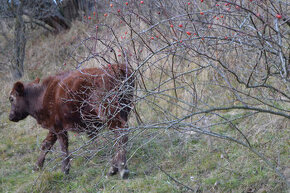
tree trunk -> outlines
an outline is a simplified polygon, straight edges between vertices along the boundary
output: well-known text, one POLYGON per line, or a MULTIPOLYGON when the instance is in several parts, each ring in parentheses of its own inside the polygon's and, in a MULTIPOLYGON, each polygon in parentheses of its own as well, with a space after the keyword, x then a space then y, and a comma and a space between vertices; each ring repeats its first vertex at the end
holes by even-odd
POLYGON ((65 18, 71 21, 75 19, 79 16, 79 5, 78 0, 63 0, 59 6, 60 8, 60 12, 63 14, 64 18, 65 18))
POLYGON ((54 28, 56 33, 58 33, 63 30, 71 28, 70 27, 70 22, 64 18, 61 14, 57 14, 59 15, 50 16, 46 18, 40 19, 44 22, 51 27, 54 28))
POLYGON ((17 80, 21 78, 22 77, 24 72, 24 68, 25 48, 26 44, 25 31, 25 25, 22 17, 23 11, 22 9, 23 7, 21 2, 20 4, 17 8, 16 12, 15 25, 15 29, 14 48, 14 56, 12 61, 11 70, 12 75, 13 79, 17 80))

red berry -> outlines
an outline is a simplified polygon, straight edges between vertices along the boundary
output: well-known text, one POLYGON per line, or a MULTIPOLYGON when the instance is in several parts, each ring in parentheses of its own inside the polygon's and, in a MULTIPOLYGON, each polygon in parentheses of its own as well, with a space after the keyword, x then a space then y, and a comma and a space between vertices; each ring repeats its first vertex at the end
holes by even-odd
POLYGON ((222 18, 225 16, 222 16, 224 15, 220 16, 222 18))
POLYGON ((108 64, 108 67, 111 68, 111 64, 108 64))
POLYGON ((184 26, 181 24, 178 26, 181 28, 184 26))
POLYGON ((277 13, 276 18, 281 19, 282 17, 282 15, 278 14, 277 13))
POLYGON ((228 39, 227 35, 226 37, 225 35, 225 39, 228 39))
POLYGON ((174 27, 171 23, 170 27, 173 28, 174 27))
POLYGON ((200 1, 203 2, 203 0, 200 1))
POLYGON ((239 11, 240 8, 237 4, 236 9, 238 9, 239 11))
POLYGON ((204 15, 204 12, 200 12, 201 15, 204 15))
POLYGON ((62 65, 66 66, 66 63, 65 63, 62 65))
POLYGON ((128 5, 130 3, 127 2, 124 4, 128 5))
POLYGON ((158 34, 157 36, 156 34, 156 38, 159 38, 158 34))
POLYGON ((187 31, 187 33, 186 31, 187 35, 191 35, 191 32, 187 31))
POLYGON ((98 28, 98 26, 96 26, 96 31, 98 28))
POLYGON ((143 2, 145 1, 140 1, 141 4, 145 3, 143 2))
POLYGON ((178 42, 182 43, 184 41, 181 40, 178 42))
POLYGON ((104 15, 105 17, 109 15, 107 14, 106 12, 104 15))
POLYGON ((189 5, 192 3, 188 2, 188 6, 189 5))
POLYGON ((154 40, 154 37, 151 37, 152 40, 154 40))
POLYGON ((120 9, 118 9, 117 12, 120 13, 120 9))
POLYGON ((91 16, 89 16, 88 19, 91 20, 91 16))
POLYGON ((94 17, 96 13, 97 12, 93 12, 94 17))
POLYGON ((110 7, 113 7, 113 4, 110 4, 110 7))

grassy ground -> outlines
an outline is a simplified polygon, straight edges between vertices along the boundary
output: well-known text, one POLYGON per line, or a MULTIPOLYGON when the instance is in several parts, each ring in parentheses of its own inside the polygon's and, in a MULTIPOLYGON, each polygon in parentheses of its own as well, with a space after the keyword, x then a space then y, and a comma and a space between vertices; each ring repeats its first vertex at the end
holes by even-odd
MULTIPOLYGON (((66 176, 61 172, 59 164, 60 160, 57 146, 54 153, 49 154, 43 171, 34 172, 32 169, 39 153, 39 143, 45 137, 46 131, 37 126, 34 120, 30 119, 15 124, 8 122, 6 113, 1 115, 0 146, 1 159, 0 168, 1 172, 0 183, 0 192, 7 192, 127 192, 185 192, 189 191, 186 187, 172 180, 172 178, 196 191, 203 192, 286 192, 286 188, 275 173, 259 159, 247 150, 231 143, 203 136, 194 135, 190 136, 171 131, 153 130, 146 130, 140 135, 133 138, 129 145, 129 167, 131 174, 128 180, 120 180, 119 176, 105 177, 108 169, 107 159, 104 159, 106 149, 97 153, 94 157, 90 157, 88 151, 84 151, 82 155, 74 157, 70 174, 66 176)), ((261 146, 267 150, 269 143, 276 138, 281 138, 279 143, 281 165, 287 165, 288 147, 284 142, 285 136, 279 132, 263 134, 263 139, 257 146, 261 146)), ((82 139, 86 140, 85 136, 70 135, 71 143, 70 149, 74 150, 82 144, 82 139)), ((90 144, 89 149, 94 149, 96 146, 90 144)), ((275 152, 267 151, 270 155, 275 152)))

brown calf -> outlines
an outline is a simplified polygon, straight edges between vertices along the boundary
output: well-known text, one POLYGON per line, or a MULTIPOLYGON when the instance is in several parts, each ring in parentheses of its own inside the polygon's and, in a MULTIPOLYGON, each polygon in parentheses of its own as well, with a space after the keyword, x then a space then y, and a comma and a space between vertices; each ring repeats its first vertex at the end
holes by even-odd
POLYGON ((60 73, 54 76, 50 76, 39 83, 39 79, 33 82, 25 84, 19 81, 15 83, 9 97, 11 104, 11 109, 9 119, 15 122, 25 119, 29 115, 34 117, 41 126, 49 130, 47 137, 44 140, 41 147, 42 151, 38 159, 37 164, 38 169, 43 167, 45 156, 58 139, 64 154, 64 158, 62 164, 62 171, 67 174, 69 173, 70 163, 70 158, 68 150, 68 131, 81 132, 85 132, 93 138, 100 127, 106 126, 113 130, 116 136, 119 141, 116 153, 112 160, 112 166, 109 172, 110 175, 114 175, 119 171, 122 178, 127 178, 129 173, 126 163, 126 154, 125 145, 128 139, 126 132, 124 132, 128 118, 129 113, 132 105, 134 88, 134 80, 131 72, 127 66, 119 64, 101 68, 93 68, 73 71, 60 73))

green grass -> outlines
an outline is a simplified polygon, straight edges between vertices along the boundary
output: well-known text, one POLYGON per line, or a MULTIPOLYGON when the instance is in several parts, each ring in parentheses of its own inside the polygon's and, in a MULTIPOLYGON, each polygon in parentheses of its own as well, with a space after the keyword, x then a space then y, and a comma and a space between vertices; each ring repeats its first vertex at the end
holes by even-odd
MULTIPOLYGON (((121 180, 119 176, 105 177, 109 166, 106 158, 106 150, 99 151, 96 156, 88 159, 89 154, 82 150, 83 156, 76 156, 73 160, 70 174, 66 176, 61 171, 59 153, 48 153, 44 171, 33 172, 33 167, 39 153, 37 141, 41 142, 47 132, 39 127, 34 129, 35 123, 31 118, 16 124, 8 122, 2 115, 2 122, 5 126, 0 129, 1 143, 0 149, 1 155, 0 170, 1 168, 0 187, 0 192, 123 192, 188 192, 186 188, 170 179, 160 168, 165 171, 173 178, 191 188, 203 192, 242 192, 253 188, 257 190, 263 188, 268 192, 285 192, 286 188, 274 172, 265 165, 259 158, 238 145, 221 140, 213 139, 212 148, 208 143, 208 138, 200 137, 186 137, 173 131, 151 130, 144 131, 142 135, 137 136, 130 142, 128 156, 131 157, 128 164, 131 174, 128 180, 121 180), (155 138, 145 146, 145 141, 155 138)), ((87 139, 83 136, 77 136, 71 135, 71 151, 82 144, 81 139, 87 139)), ((288 154, 284 150, 281 154, 281 163, 286 164, 288 154)), ((91 145, 86 150, 92 150, 97 146, 91 145)), ((263 140, 269 140, 267 134, 263 140)), ((60 149, 57 143, 55 150, 60 149)), ((96 144, 100 145, 101 141, 96 144)))
MULTIPOLYGON (((259 159, 245 149, 235 144, 215 139, 211 145, 208 144, 208 138, 200 137, 186 137, 173 131, 151 130, 144 131, 142 135, 139 135, 132 140, 128 154, 131 174, 128 180, 122 180, 117 176, 109 177, 105 176, 108 169, 108 159, 103 159, 106 155, 106 150, 99 151, 95 157, 87 159, 91 155, 78 156, 74 158, 70 174, 66 176, 60 170, 60 159, 58 153, 51 153, 47 156, 47 160, 44 171, 34 172, 32 169, 39 153, 39 144, 45 136, 47 131, 35 126, 35 121, 29 119, 15 124, 8 121, 5 114, 1 116, 1 125, 6 125, 0 129, 1 142, 0 149, 2 162, 0 164, 1 171, 0 184, 0 192, 93 192, 97 191, 102 192, 177 192, 187 190, 173 181, 159 169, 161 168, 178 181, 183 183, 192 188, 205 192, 213 190, 220 192, 242 192, 253 187, 258 190, 266 185, 267 192, 286 192, 285 186, 278 179, 277 175, 259 159), (153 138, 149 144, 143 145, 153 138)), ((268 133, 263 134, 256 147, 270 140, 276 141, 282 136, 284 132, 268 133)), ((288 153, 286 144, 281 142, 273 145, 281 150, 280 160, 282 164, 286 165, 288 153)), ((85 140, 85 136, 77 136, 71 135, 71 151, 81 145, 80 138, 85 140)), ((213 128, 214 131, 233 135, 236 131, 226 127, 217 126, 213 128)), ((241 115, 225 114, 226 119, 235 119, 241 115)), ((235 124, 240 125, 244 122, 240 120, 235 120, 235 124)), ((86 147, 89 151, 96 146, 86 147)), ((269 148, 268 154, 273 154, 269 148)))

